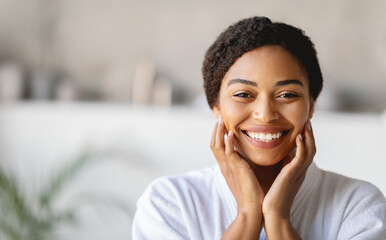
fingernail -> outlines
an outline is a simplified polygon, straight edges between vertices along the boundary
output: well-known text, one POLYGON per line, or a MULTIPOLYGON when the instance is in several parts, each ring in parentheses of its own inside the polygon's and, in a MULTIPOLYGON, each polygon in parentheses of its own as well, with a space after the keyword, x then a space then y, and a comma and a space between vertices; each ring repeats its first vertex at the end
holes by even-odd
POLYGON ((308 129, 311 133, 311 122, 309 120, 308 125, 308 129))
POLYGON ((302 142, 303 140, 303 138, 301 134, 299 134, 299 137, 302 142))
POLYGON ((218 125, 220 125, 222 120, 222 118, 220 116, 217 120, 218 125))

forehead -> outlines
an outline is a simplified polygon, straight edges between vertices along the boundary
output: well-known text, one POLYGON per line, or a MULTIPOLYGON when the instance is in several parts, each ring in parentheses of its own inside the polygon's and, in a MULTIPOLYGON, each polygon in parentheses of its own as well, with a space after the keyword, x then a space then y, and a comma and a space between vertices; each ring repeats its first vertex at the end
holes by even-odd
POLYGON ((273 83, 277 81, 291 79, 296 79, 302 82, 306 85, 308 85, 307 75, 305 70, 296 57, 294 56, 281 46, 271 45, 261 47, 257 48, 244 54, 232 65, 224 76, 223 83, 226 83, 231 80, 237 78, 244 79, 264 83, 273 83))

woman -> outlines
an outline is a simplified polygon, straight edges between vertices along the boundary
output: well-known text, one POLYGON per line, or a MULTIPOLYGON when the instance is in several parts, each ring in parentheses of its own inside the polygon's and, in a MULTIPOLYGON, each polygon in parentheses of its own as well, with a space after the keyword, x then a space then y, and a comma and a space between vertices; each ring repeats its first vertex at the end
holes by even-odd
POLYGON ((311 122, 315 102, 322 88, 322 76, 313 44, 307 36, 299 29, 283 23, 273 23, 266 17, 253 17, 236 23, 223 32, 207 51, 203 66, 204 85, 208 102, 218 120, 214 128, 210 145, 219 166, 178 176, 164 178, 154 181, 140 198, 133 226, 133 239, 360 239, 386 239, 386 201, 381 192, 371 184, 345 177, 318 169, 312 161, 316 151, 311 122))

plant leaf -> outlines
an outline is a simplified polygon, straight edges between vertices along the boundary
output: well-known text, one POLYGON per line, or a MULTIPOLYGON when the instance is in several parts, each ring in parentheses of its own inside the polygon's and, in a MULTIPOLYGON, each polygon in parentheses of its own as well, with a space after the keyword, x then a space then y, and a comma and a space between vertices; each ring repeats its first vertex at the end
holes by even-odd
POLYGON ((53 178, 50 182, 46 189, 41 192, 39 199, 40 207, 44 209, 50 209, 52 201, 55 197, 63 188, 83 167, 87 162, 91 159, 92 155, 89 151, 84 151, 72 162, 68 165, 62 168, 53 178))
POLYGON ((32 225, 36 223, 37 219, 36 215, 32 211, 33 208, 27 203, 26 198, 21 191, 14 175, 5 173, 4 168, 0 166, 0 187, 1 195, 0 200, 1 210, 0 215, 7 215, 7 220, 3 220, 3 225, 9 227, 8 230, 12 226, 19 226, 32 225))

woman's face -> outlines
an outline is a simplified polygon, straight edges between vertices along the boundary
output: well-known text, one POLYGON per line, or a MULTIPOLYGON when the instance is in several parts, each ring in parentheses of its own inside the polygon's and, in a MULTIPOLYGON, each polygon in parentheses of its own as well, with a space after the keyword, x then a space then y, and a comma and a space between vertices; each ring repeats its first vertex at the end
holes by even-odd
POLYGON ((302 133, 305 123, 311 118, 313 111, 313 103, 309 95, 307 74, 297 59, 281 46, 270 45, 257 48, 242 55, 230 68, 223 78, 217 103, 213 110, 217 118, 222 116, 227 131, 233 130, 236 138, 235 145, 237 150, 246 159, 260 166, 270 166, 279 162, 294 149, 297 134, 302 133))

